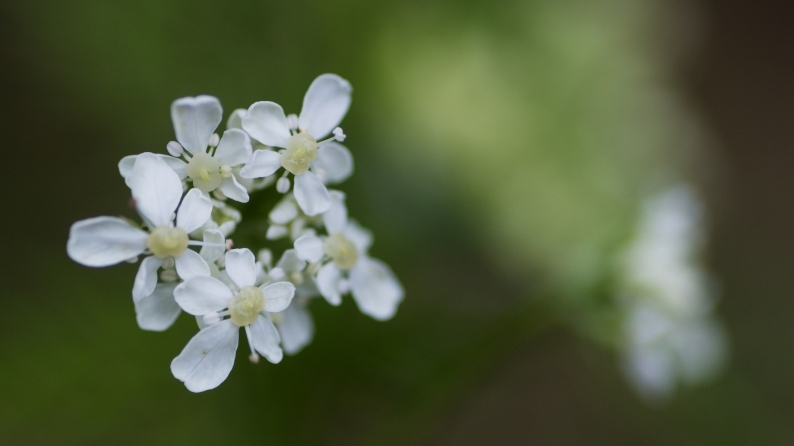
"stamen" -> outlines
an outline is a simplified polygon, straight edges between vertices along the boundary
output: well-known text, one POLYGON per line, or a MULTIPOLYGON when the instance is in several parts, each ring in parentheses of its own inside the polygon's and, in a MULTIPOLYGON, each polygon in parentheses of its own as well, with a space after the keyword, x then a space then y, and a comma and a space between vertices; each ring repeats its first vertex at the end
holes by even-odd
POLYGON ((217 133, 213 133, 211 137, 209 142, 209 146, 213 147, 217 147, 219 143, 220 139, 219 135, 217 133))
POLYGON ((290 131, 295 131, 298 127, 298 116, 295 114, 289 114, 287 117, 287 121, 290 131))
POLYGON ((350 285, 348 280, 344 279, 340 279, 338 283, 338 290, 340 294, 347 294, 350 290, 350 285))
POLYGON ((232 176, 232 167, 226 164, 225 164, 220 167, 220 172, 222 177, 224 178, 228 178, 232 176))
POLYGON ((276 185, 276 190, 280 193, 284 194, 288 192, 289 192, 291 184, 289 178, 285 177, 281 177, 277 182, 276 185))
POLYGON ((160 274, 160 279, 164 282, 172 283, 178 281, 179 277, 175 269, 171 268, 172 269, 163 269, 160 274))
POLYGON ((213 325, 220 322, 221 321, 221 317, 220 316, 217 312, 212 312, 214 313, 210 313, 203 316, 203 322, 208 325, 213 325))
POLYGON ((193 246, 200 246, 219 247, 227 247, 226 243, 218 243, 206 242, 194 240, 190 240, 188 244, 188 245, 193 246))
POLYGON ((341 128, 342 127, 336 127, 333 131, 333 136, 325 140, 318 142, 318 146, 320 146, 326 143, 333 141, 343 142, 346 138, 346 136, 341 128))
POLYGON ((166 148, 169 153, 170 154, 175 157, 179 157, 180 156, 184 153, 184 149, 181 144, 176 141, 171 141, 167 144, 166 148))
POLYGON ((249 359, 253 364, 258 364, 259 360, 259 356, 254 348, 252 341, 252 336, 250 328, 250 325, 246 325, 245 328, 246 335, 251 353, 249 359))

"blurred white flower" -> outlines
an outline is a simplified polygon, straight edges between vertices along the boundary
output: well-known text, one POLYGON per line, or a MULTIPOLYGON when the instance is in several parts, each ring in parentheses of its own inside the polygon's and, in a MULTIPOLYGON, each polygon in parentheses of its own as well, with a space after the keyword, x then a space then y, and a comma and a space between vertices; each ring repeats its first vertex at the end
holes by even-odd
POLYGON ((288 307, 295 293, 294 285, 284 281, 256 287, 260 269, 255 262, 253 253, 247 249, 233 249, 226 254, 225 263, 226 271, 236 286, 234 292, 222 281, 210 276, 194 276, 176 287, 174 295, 179 306, 189 314, 202 317, 208 326, 202 329, 191 339, 183 350, 171 363, 171 369, 174 376, 185 384, 188 389, 194 392, 202 392, 216 387, 224 381, 232 369, 238 344, 238 328, 244 328, 249 344, 252 362, 257 362, 259 353, 274 364, 280 362, 283 354, 279 346, 280 338, 277 330, 263 312, 281 312, 288 307))
POLYGON ((307 307, 311 299, 320 294, 314 279, 307 269, 307 263, 298 257, 297 253, 293 248, 285 251, 276 266, 268 271, 269 280, 286 280, 292 283, 296 288, 295 297, 290 305, 283 312, 271 314, 272 319, 281 336, 282 346, 286 353, 292 355, 297 353, 312 341, 314 333, 314 324, 313 319, 307 307))
MULTIPOLYGON (((307 215, 312 216, 325 212, 331 204, 325 184, 341 182, 352 173, 353 166, 352 157, 347 149, 334 140, 344 140, 345 135, 338 126, 350 106, 352 86, 338 75, 324 74, 315 79, 305 95, 300 116, 285 116, 282 107, 275 103, 267 101, 253 103, 241 118, 243 129, 253 138, 266 145, 286 149, 279 152, 260 150, 254 152, 252 159, 239 173, 244 177, 264 177, 274 174, 281 166, 294 175, 294 193, 298 204, 307 215), (332 137, 323 141, 318 140, 334 132, 332 137)), ((285 180, 279 190, 284 190, 285 180)))
POLYGON ((697 258, 703 243, 702 210, 692 191, 684 186, 679 186, 647 202, 639 224, 637 236, 623 258, 623 295, 626 314, 623 335, 623 357, 624 367, 631 381, 642 395, 650 399, 662 399, 672 393, 679 383, 694 384, 710 378, 719 371, 726 357, 727 347, 724 332, 711 313, 714 301, 713 287, 697 258))
POLYGON ((329 236, 321 237, 310 234, 299 237, 294 243, 298 257, 319 266, 316 277, 317 287, 324 298, 333 305, 340 305, 341 296, 350 292, 362 312, 378 320, 387 320, 395 314, 404 293, 401 285, 389 267, 382 262, 367 255, 367 251, 372 243, 372 234, 348 219, 344 193, 336 191, 330 191, 331 207, 322 217, 329 236))
MULTIPOLYGON (((247 188, 238 181, 241 169, 252 158, 252 147, 249 135, 239 129, 228 129, 220 139, 214 132, 222 119, 222 108, 218 99, 210 95, 177 99, 171 106, 171 114, 176 136, 178 142, 171 141, 166 147, 171 155, 158 155, 183 179, 191 181, 193 186, 206 193, 219 189, 224 196, 239 202, 247 202, 249 198, 247 188)), ((127 181, 137 155, 123 157, 119 164, 119 172, 127 181)))
POLYGON ((182 200, 182 185, 177 175, 159 156, 149 153, 145 153, 138 156, 128 178, 136 208, 149 231, 140 229, 124 219, 113 217, 98 217, 80 221, 72 225, 66 251, 73 260, 86 266, 101 267, 132 260, 141 254, 148 255, 142 261, 134 282, 133 297, 135 303, 153 293, 157 284, 157 270, 167 262, 172 263, 180 278, 185 279, 201 274, 209 274, 209 266, 196 251, 188 249, 188 245, 200 245, 204 243, 191 241, 187 235, 203 225, 209 217, 212 210, 211 201, 199 191, 191 190, 182 200))

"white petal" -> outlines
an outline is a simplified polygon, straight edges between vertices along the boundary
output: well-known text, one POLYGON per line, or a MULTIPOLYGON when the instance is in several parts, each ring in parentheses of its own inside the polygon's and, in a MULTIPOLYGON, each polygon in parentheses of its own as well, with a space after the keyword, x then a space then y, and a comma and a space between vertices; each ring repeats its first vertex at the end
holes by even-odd
POLYGON ((135 162, 137 155, 130 155, 124 157, 119 161, 118 166, 119 171, 121 176, 126 179, 132 172, 135 162))
POLYGON ((249 249, 233 249, 228 252, 225 259, 226 271, 238 287, 252 286, 255 284, 258 271, 254 255, 249 249))
POLYGON ((351 220, 345 228, 343 234, 348 239, 357 247, 360 253, 366 253, 372 244, 373 240, 372 232, 362 227, 356 222, 351 220))
POLYGON ((184 197, 177 213, 176 225, 183 229, 188 233, 192 232, 204 225, 210 217, 213 206, 211 200, 197 188, 192 188, 184 197))
POLYGON ((308 234, 303 236, 302 236, 295 240, 294 245, 298 257, 303 260, 313 263, 318 261, 322 258, 324 253, 323 248, 323 242, 319 237, 308 234))
MULTIPOLYGON (((165 162, 178 175, 181 180, 187 177, 187 163, 178 158, 172 156, 161 154, 156 155, 165 162)), ((138 155, 132 155, 122 158, 118 165, 121 176, 125 179, 125 183, 129 186, 128 178, 131 174, 138 155)))
POLYGON ((146 250, 147 233, 130 225, 126 220, 114 217, 97 217, 76 222, 71 226, 69 238, 67 244, 67 253, 72 260, 86 266, 99 267, 112 265, 138 256, 146 250))
POLYGON ((266 145, 284 148, 287 139, 291 136, 286 118, 283 111, 282 107, 272 102, 266 101, 253 103, 249 108, 246 114, 242 119, 242 127, 251 137, 266 145))
POLYGON ((247 163, 251 157, 252 153, 252 148, 250 138, 243 130, 237 129, 232 129, 225 131, 217 147, 213 156, 223 165, 235 166, 247 163))
POLYGON ((250 160, 240 171, 240 175, 244 178, 263 178, 274 174, 281 166, 281 154, 272 150, 263 149, 254 151, 250 160))
POLYGON ((132 293, 134 303, 149 295, 153 292, 157 283, 157 270, 163 265, 163 259, 152 256, 147 256, 141 263, 135 278, 132 293))
POLYGON ((352 88, 349 82, 334 74, 323 74, 314 80, 310 86, 304 98, 302 109, 299 118, 299 129, 308 131, 314 138, 318 140, 331 132, 341 121, 347 112, 350 105, 352 88))
POLYGON ((234 175, 223 179, 219 187, 222 192, 229 198, 238 202, 245 203, 249 201, 249 196, 247 191, 236 179, 234 175))
POLYGON ((185 384, 188 389, 193 392, 201 392, 215 388, 225 380, 232 369, 239 339, 238 328, 229 319, 208 327, 198 332, 188 343, 181 353, 171 362, 171 370, 174 376, 185 384))
POLYGON ((298 204, 307 216, 314 216, 327 211, 330 206, 330 199, 327 189, 319 179, 310 171, 305 173, 295 176, 294 195, 298 204))
POLYGON ((155 226, 165 225, 169 224, 182 196, 182 182, 176 173, 159 157, 150 153, 144 153, 137 156, 132 174, 127 178, 138 211, 155 226))
POLYGON ((187 177, 187 163, 178 158, 167 155, 159 154, 157 155, 178 175, 181 180, 187 177))
POLYGON ((217 98, 210 96, 204 96, 182 98, 173 102, 171 108, 171 114, 177 141, 188 151, 193 154, 206 151, 208 145, 212 135, 222 119, 222 107, 217 98))
POLYGON ((230 299, 232 298, 232 293, 228 286, 219 280, 209 276, 203 276, 199 275, 183 282, 175 289, 174 294, 176 301, 183 310, 190 314, 199 316, 218 311, 227 307, 230 299))
POLYGON ((319 271, 318 271, 316 280, 318 289, 323 297, 332 305, 336 306, 341 303, 341 296, 339 290, 339 283, 341 279, 341 271, 331 262, 321 267, 319 271))
POLYGON ((304 305, 292 304, 282 314, 282 320, 278 327, 283 348, 287 354, 294 355, 311 342, 314 332, 314 323, 311 315, 304 305))
POLYGON ((329 142, 324 144, 319 148, 317 158, 312 163, 312 169, 322 169, 324 173, 325 184, 334 184, 339 183, 347 179, 353 172, 353 159, 351 154, 345 146, 335 142, 329 142))
POLYGON ((271 322, 264 317, 260 315, 254 323, 249 326, 249 330, 251 337, 251 342, 255 350, 263 356, 270 362, 276 364, 280 362, 283 357, 283 353, 279 345, 281 339, 278 332, 271 322))
POLYGON ((271 225, 268 229, 265 237, 269 240, 275 240, 285 236, 288 232, 287 228, 283 226, 279 225, 271 225))
POLYGON ((265 311, 272 312, 279 312, 283 311, 288 307, 294 296, 295 290, 295 286, 289 282, 277 282, 260 288, 265 296, 265 311))
POLYGON ((240 109, 235 109, 230 115, 227 121, 227 129, 242 129, 242 119, 248 111, 242 108, 240 109))
POLYGON ((282 255, 276 266, 282 269, 285 273, 289 274, 289 273, 302 271, 306 267, 306 262, 298 257, 296 250, 292 249, 287 249, 282 255))
POLYGON ((350 284, 353 296, 358 305, 361 312, 379 320, 386 320, 392 317, 396 312, 397 307, 403 298, 404 292, 398 280, 388 266, 379 260, 364 257, 359 259, 357 264, 350 272, 350 284))
POLYGON ((141 329, 153 331, 163 331, 170 327, 175 321, 181 312, 180 308, 174 299, 173 292, 177 284, 173 283, 170 284, 159 284, 152 293, 135 303, 136 317, 138 324, 141 329))
POLYGON ((269 218, 274 224, 284 225, 288 223, 298 216, 298 211, 297 207, 293 201, 289 199, 285 199, 278 203, 269 214, 269 218))
POLYGON ((203 232, 203 240, 204 244, 200 250, 200 255, 209 263, 215 262, 217 260, 226 252, 225 245, 225 234, 219 229, 209 229, 204 231, 203 232))
POLYGON ((331 206, 323 215, 323 221, 328 233, 340 233, 344 231, 348 222, 348 218, 347 209, 345 203, 345 197, 344 193, 337 191, 329 191, 329 195, 331 200, 331 206))
POLYGON ((175 258, 176 271, 181 279, 187 280, 196 276, 210 276, 210 269, 206 261, 201 256, 201 255, 192 250, 187 249, 179 256, 175 258))

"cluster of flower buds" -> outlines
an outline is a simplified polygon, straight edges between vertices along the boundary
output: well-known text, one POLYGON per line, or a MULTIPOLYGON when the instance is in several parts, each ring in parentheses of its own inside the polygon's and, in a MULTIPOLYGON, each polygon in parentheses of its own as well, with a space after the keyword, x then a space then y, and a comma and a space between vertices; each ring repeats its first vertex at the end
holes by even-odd
POLYGON ((332 305, 340 305, 342 296, 350 293, 362 312, 378 320, 391 319, 403 297, 403 288, 387 265, 367 255, 373 235, 348 217, 344 193, 326 187, 343 181, 353 173, 353 159, 348 149, 340 144, 346 137, 339 125, 350 105, 352 88, 347 81, 333 74, 320 75, 307 90, 300 115, 286 115, 278 103, 258 101, 246 109, 232 111, 222 136, 214 133, 224 117, 219 99, 207 95, 177 99, 170 108, 176 139, 166 145, 168 154, 144 153, 123 158, 118 169, 130 189, 141 224, 122 218, 103 216, 80 221, 72 225, 66 251, 74 261, 94 268, 142 259, 131 291, 140 328, 160 332, 172 326, 182 311, 194 316, 200 329, 171 364, 172 374, 195 393, 218 387, 232 370, 241 327, 245 332, 254 364, 263 356, 272 363, 280 362, 284 353, 295 354, 313 339, 314 326, 307 305, 315 297, 322 297, 332 305), (243 217, 230 201, 249 202, 249 194, 272 186, 285 197, 270 211, 266 239, 292 238, 295 248, 284 251, 276 263, 270 249, 232 249, 231 235, 243 217))

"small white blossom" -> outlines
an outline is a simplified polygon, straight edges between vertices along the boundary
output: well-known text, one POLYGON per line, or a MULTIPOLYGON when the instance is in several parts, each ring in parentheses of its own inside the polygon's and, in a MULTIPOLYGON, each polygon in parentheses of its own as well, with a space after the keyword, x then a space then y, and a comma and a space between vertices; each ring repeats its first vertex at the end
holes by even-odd
POLYGON ((326 300, 333 305, 340 305, 341 296, 349 291, 363 313, 379 320, 385 320, 393 317, 404 294, 402 287, 394 274, 386 264, 367 255, 367 251, 372 243, 372 235, 353 221, 348 221, 347 211, 344 201, 344 194, 337 191, 331 191, 330 196, 332 204, 323 217, 328 236, 305 235, 295 240, 294 244, 298 257, 312 263, 320 262, 322 265, 317 272, 316 280, 319 291, 326 300))
MULTIPOLYGON (((240 171, 252 156, 252 148, 249 136, 242 130, 233 128, 224 132, 221 138, 214 132, 222 119, 222 107, 217 98, 209 96, 179 98, 171 105, 171 115, 178 143, 172 142, 167 145, 168 152, 172 155, 159 155, 182 179, 189 180, 194 187, 206 193, 218 191, 226 197, 239 202, 249 201, 248 189, 240 183, 240 171), (179 159, 180 154, 185 160, 179 159)), ((119 164, 120 174, 127 180, 137 155, 123 157, 119 164)))
POLYGON ((295 293, 295 286, 288 282, 279 282, 257 287, 256 283, 260 268, 255 263, 253 253, 247 249, 236 249, 228 252, 225 261, 226 271, 237 287, 233 292, 224 282, 209 276, 195 276, 179 285, 174 292, 176 301, 183 310, 190 314, 202 317, 205 323, 212 323, 194 336, 183 350, 171 363, 171 369, 174 376, 185 384, 188 389, 194 392, 202 392, 216 387, 224 381, 232 369, 238 344, 239 327, 245 330, 251 352, 251 360, 256 363, 259 353, 274 364, 280 362, 283 354, 279 346, 280 338, 277 330, 266 316, 264 312, 282 312, 288 307, 295 293))
POLYGON ((339 130, 329 140, 318 141, 332 132, 342 120, 350 105, 352 88, 348 82, 337 75, 325 74, 315 79, 305 95, 301 113, 297 120, 297 133, 280 105, 268 101, 254 103, 242 118, 243 129, 255 139, 266 145, 285 149, 280 152, 262 151, 255 152, 250 163, 240 171, 243 177, 262 177, 274 174, 281 166, 295 176, 294 194, 299 206, 308 215, 313 216, 325 212, 331 204, 325 184, 341 182, 351 174, 353 169, 352 157, 347 149, 334 141, 339 134, 343 140, 345 135, 339 130), (322 170, 323 182, 316 175, 315 170, 322 170))
MULTIPOLYGON (((182 199, 181 182, 172 169, 159 157, 148 152, 138 156, 128 180, 136 207, 149 231, 137 228, 126 220, 114 217, 98 217, 80 221, 72 225, 66 251, 72 259, 86 266, 99 267, 108 266, 145 255, 134 281, 133 298, 136 303, 154 292, 157 284, 157 270, 167 262, 172 263, 181 279, 186 279, 196 275, 209 274, 209 268, 205 259, 187 246, 203 244, 189 240, 188 234, 204 224, 209 217, 212 209, 212 203, 200 191, 192 190, 182 199)), ((155 323, 144 322, 143 326, 160 326, 155 323)), ((164 307, 151 304, 159 309, 164 307)))

